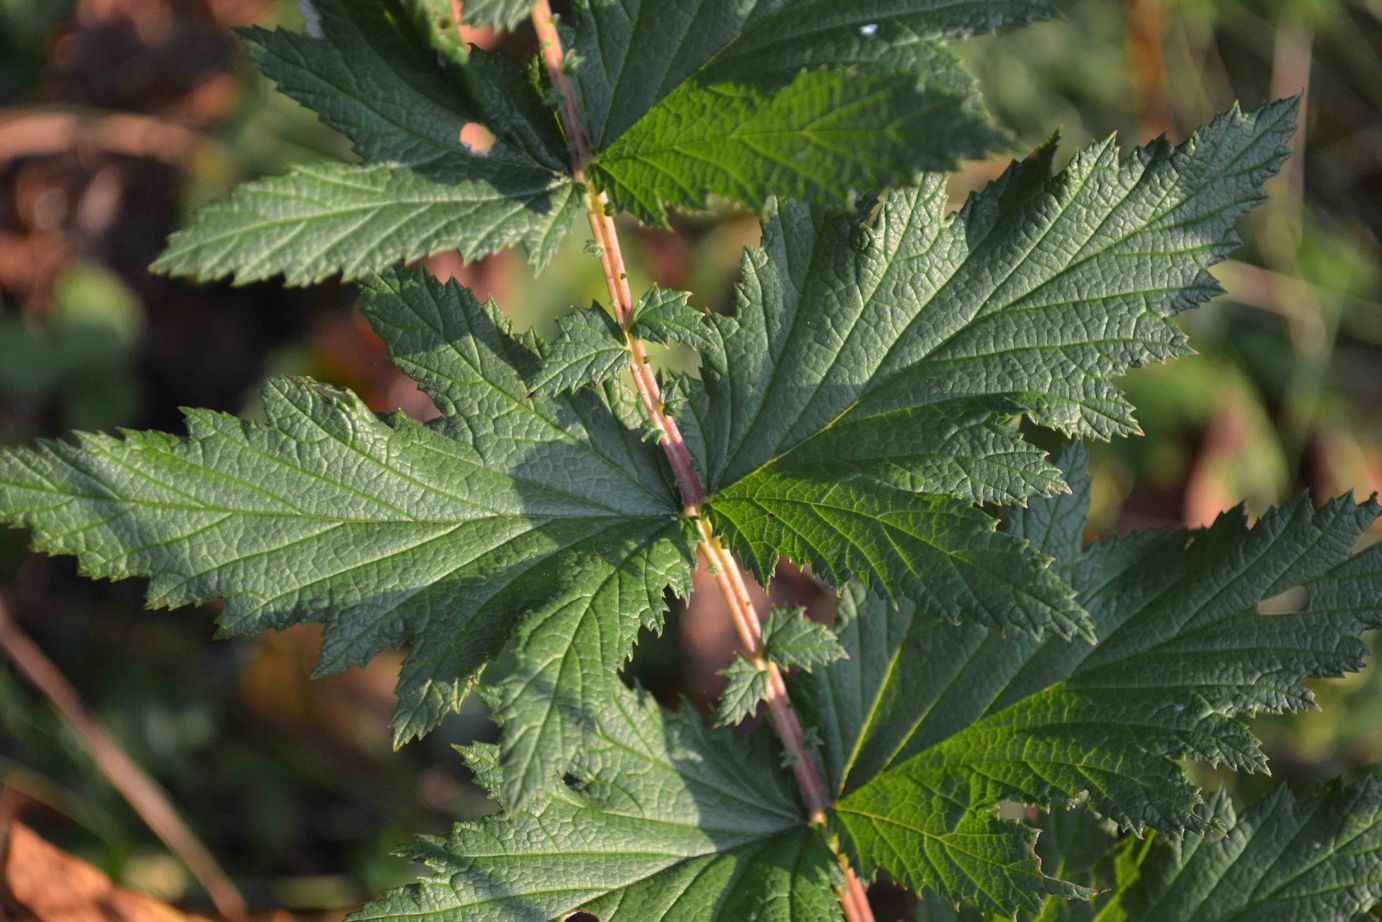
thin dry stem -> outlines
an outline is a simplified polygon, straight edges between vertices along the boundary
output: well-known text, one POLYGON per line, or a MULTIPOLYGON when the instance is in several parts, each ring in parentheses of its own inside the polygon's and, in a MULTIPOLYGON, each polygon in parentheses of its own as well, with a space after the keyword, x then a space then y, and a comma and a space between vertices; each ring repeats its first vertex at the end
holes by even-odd
MULTIPOLYGON (((779 668, 762 655, 760 622, 738 562, 716 537, 709 522, 699 513, 707 495, 675 421, 666 411, 655 372, 648 363, 644 343, 630 331, 634 305, 617 231, 604 193, 593 191, 584 173, 594 154, 565 66, 563 49, 549 0, 535 0, 531 16, 551 83, 561 96, 561 113, 572 155, 573 177, 587 186, 587 214, 617 319, 624 330, 631 355, 632 374, 644 408, 658 435, 678 484, 686 514, 694 519, 701 539, 698 549, 724 595, 743 646, 753 664, 768 675, 767 703, 770 721, 786 749, 812 826, 824 824, 831 797, 813 754, 806 747, 803 732, 779 668)), ((845 880, 837 889, 847 922, 874 922, 865 889, 842 854, 838 856, 845 880)))
POLYGON ((13 619, 4 598, 0 596, 0 651, 48 700, 60 717, 106 777, 167 847, 182 860, 207 893, 219 913, 227 919, 243 919, 247 913, 244 899, 211 854, 182 819, 165 790, 125 753, 86 707, 75 688, 13 619))

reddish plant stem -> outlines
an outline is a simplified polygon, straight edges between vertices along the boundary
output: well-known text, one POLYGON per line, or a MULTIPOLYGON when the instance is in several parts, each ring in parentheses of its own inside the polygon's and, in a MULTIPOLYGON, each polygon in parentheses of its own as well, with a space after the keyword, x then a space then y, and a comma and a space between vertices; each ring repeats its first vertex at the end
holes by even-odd
MULTIPOLYGON (((531 14, 548 74, 561 99, 561 113, 572 154, 573 178, 587 187, 587 215, 618 322, 623 328, 631 355, 631 371, 644 409, 657 431, 681 493, 685 514, 694 519, 700 538, 698 550, 724 595, 740 640, 752 663, 768 677, 767 703, 770 721, 791 758, 792 768, 812 825, 823 825, 832 798, 812 753, 807 749, 800 721, 794 709, 780 669, 762 655, 761 626, 743 574, 732 554, 722 545, 701 510, 707 495, 676 422, 666 411, 655 372, 648 362, 644 342, 631 332, 634 304, 617 231, 604 192, 595 192, 585 175, 594 153, 565 67, 564 52, 549 0, 535 0, 531 14)), ((845 881, 836 888, 848 922, 874 922, 865 889, 843 855, 838 855, 845 881)))

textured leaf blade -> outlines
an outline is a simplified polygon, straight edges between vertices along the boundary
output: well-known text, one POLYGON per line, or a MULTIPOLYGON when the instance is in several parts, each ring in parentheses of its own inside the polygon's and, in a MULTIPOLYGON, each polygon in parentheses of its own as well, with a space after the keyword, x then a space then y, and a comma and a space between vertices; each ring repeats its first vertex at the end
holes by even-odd
POLYGON ((241 34, 254 60, 284 93, 317 112, 324 122, 347 136, 360 155, 377 166, 318 165, 240 187, 231 198, 200 211, 189 228, 175 234, 156 268, 172 273, 252 282, 282 273, 293 284, 308 284, 338 273, 349 279, 443 249, 459 249, 470 259, 522 243, 536 266, 544 265, 580 206, 565 170, 564 144, 532 88, 508 62, 478 51, 443 68, 427 45, 417 22, 402 9, 365 0, 320 0, 316 7, 321 36, 249 28, 241 34), (462 146, 461 131, 470 122, 488 125, 499 138, 483 157, 462 146))
POLYGON ((844 208, 855 192, 912 181, 920 170, 949 168, 962 158, 980 157, 1002 146, 1006 136, 990 125, 970 99, 946 89, 917 91, 912 77, 850 73, 843 70, 803 71, 786 86, 768 91, 748 83, 683 84, 596 157, 591 174, 606 188, 615 204, 658 226, 666 223, 665 203, 683 209, 704 209, 714 193, 760 210, 773 194, 844 208))
POLYGON ((464 171, 472 158, 459 143, 462 125, 479 117, 421 47, 415 46, 398 9, 362 0, 318 0, 314 3, 322 37, 254 27, 239 32, 255 65, 287 95, 318 114, 323 122, 348 137, 357 153, 368 160, 393 162, 423 172, 464 171))
POLYGON ((1156 840, 1150 849, 1141 849, 1142 859, 1097 916, 1099 922, 1160 918, 1205 922, 1244 918, 1274 922, 1307 919, 1358 919, 1382 901, 1382 779, 1372 777, 1351 785, 1335 782, 1298 800, 1282 785, 1238 818, 1221 792, 1211 806, 1227 831, 1189 837, 1183 842, 1156 840))
POLYGON ((670 528, 666 538, 657 542, 609 541, 589 562, 563 561, 584 567, 597 578, 583 578, 561 607, 553 606, 548 616, 523 624, 515 640, 519 654, 513 670, 499 685, 496 715, 504 725, 500 742, 501 770, 499 783, 493 788, 505 804, 522 804, 535 792, 551 785, 577 751, 587 723, 599 704, 621 693, 622 685, 614 670, 624 664, 635 644, 639 627, 661 632, 667 591, 686 600, 690 595, 694 540, 670 528), (611 617, 612 613, 638 613, 640 617, 611 617))
MULTIPOLYGON (((1098 644, 1010 637, 968 622, 957 629, 907 603, 895 608, 855 587, 841 601, 837 633, 850 658, 789 680, 807 721, 821 734, 829 782, 841 793, 835 818, 866 870, 879 866, 950 899, 1005 915, 1020 907, 1034 910, 1045 893, 1014 838, 995 850, 984 872, 1009 861, 1023 873, 1008 879, 1005 899, 994 902, 982 872, 948 877, 933 844, 970 827, 975 810, 987 829, 991 806, 1010 800, 1056 809, 1086 793, 1095 809, 1126 827, 1205 831, 1210 823, 1177 760, 1184 758, 1259 771, 1266 763, 1243 719, 1264 710, 1294 710, 1311 703, 1303 679, 1357 670, 1367 653, 1359 634, 1382 623, 1382 549, 1349 554, 1381 510, 1344 498, 1316 510, 1302 499, 1275 510, 1250 529, 1240 512, 1226 515, 1214 527, 1198 532, 1152 532, 1090 545, 1061 566, 1095 620, 1098 644), (1259 615, 1257 604, 1293 586, 1303 586, 1311 599, 1304 611, 1285 615, 1259 615)), ((1079 505, 1083 498, 1034 500, 1033 506, 1079 505)), ((1059 509, 1045 519, 1064 520, 1059 509)))
MULTIPOLYGON (((482 307, 459 285, 442 285, 424 274, 396 272, 371 279, 365 313, 389 346, 392 359, 420 383, 444 414, 438 424, 451 436, 478 446, 496 463, 510 465, 544 443, 543 477, 557 478, 566 491, 633 495, 635 504, 660 503, 675 495, 654 448, 616 421, 606 400, 611 394, 595 388, 556 398, 550 385, 568 366, 548 355, 550 344, 517 342, 493 303, 482 307)), ((658 629, 666 607, 665 592, 688 597, 693 543, 678 521, 664 521, 659 541, 640 542, 635 531, 589 546, 584 557, 566 557, 552 578, 565 580, 570 589, 548 607, 542 618, 528 618, 516 636, 516 666, 498 689, 497 715, 504 725, 502 781, 496 788, 507 803, 518 804, 556 779, 575 752, 580 727, 619 682, 613 673, 627 660, 639 627, 658 629)), ((582 312, 584 321, 602 322, 593 312, 582 312)))
POLYGON ((948 902, 960 901, 1009 918, 1018 911, 1034 911, 1049 897, 1067 900, 1091 898, 1091 891, 1044 875, 1035 851, 1037 831, 996 817, 992 813, 964 809, 961 786, 946 785, 928 789, 915 786, 905 791, 882 791, 866 807, 856 803, 840 804, 837 815, 848 832, 851 847, 861 857, 865 870, 881 866, 914 890, 938 890, 948 902))
POLYGON ((872 0, 844 5, 800 0, 767 0, 745 3, 716 0, 676 6, 594 0, 578 5, 576 80, 597 153, 592 173, 618 204, 657 224, 665 223, 665 206, 702 209, 710 192, 759 208, 773 194, 837 206, 848 203, 851 193, 910 182, 924 169, 949 169, 961 158, 980 156, 1007 145, 1007 136, 989 122, 973 82, 937 41, 1050 13, 1047 3, 938 4, 929 0, 872 0))
MULTIPOLYGON (((804 609, 773 607, 763 623, 760 643, 762 659, 785 669, 801 669, 809 671, 815 666, 824 665, 846 656, 846 652, 825 625, 805 617, 804 609)), ((729 678, 717 708, 717 722, 722 725, 737 723, 751 715, 768 693, 768 673, 741 654, 733 659, 729 667, 720 672, 729 678)))
POLYGON ((857 477, 833 483, 827 470, 785 474, 766 471, 716 493, 710 507, 711 520, 761 580, 770 577, 781 555, 806 565, 837 586, 856 576, 897 598, 913 598, 930 613, 950 621, 967 615, 992 625, 1011 625, 1037 637, 1050 630, 1066 637, 1082 635, 1092 639, 1087 618, 1067 586, 1050 570, 1047 559, 1010 535, 996 531, 997 521, 969 506, 936 495, 911 493, 857 477))
POLYGON ((848 655, 828 627, 805 616, 804 609, 797 608, 773 607, 763 624, 761 641, 764 658, 785 669, 801 669, 809 671, 816 666, 826 665, 848 655))
MULTIPOLYGON (((1050 145, 971 200, 959 215, 949 215, 942 177, 884 197, 876 217, 839 217, 788 202, 765 225, 763 247, 746 256, 738 311, 732 323, 720 321, 724 360, 708 367, 681 425, 712 491, 710 513, 737 551, 768 576, 779 548, 838 582, 848 575, 998 624, 1012 621, 1031 631, 1078 632, 1082 618, 1035 556, 1014 556, 1011 568, 1036 590, 1037 599, 998 595, 992 565, 958 581, 987 591, 979 604, 952 592, 942 597, 894 546, 895 522, 936 518, 944 495, 960 501, 1014 503, 1060 490, 1060 480, 1040 451, 1023 441, 1006 418, 1021 412, 1042 424, 1103 438, 1137 428, 1112 379, 1131 367, 1183 353, 1184 338, 1169 316, 1207 296, 1206 270, 1233 246, 1233 222, 1260 199, 1260 186, 1280 165, 1293 124, 1294 101, 1245 114, 1234 110, 1200 130, 1180 149, 1157 143, 1120 162, 1111 143, 1081 151, 1065 172, 1050 177, 1050 145)), ((952 513, 951 539, 974 542, 983 520, 952 513)), ((913 523, 902 537, 919 550, 939 536, 913 523)), ((947 543, 957 554, 998 552, 987 537, 980 544, 947 543)))
POLYGON ((725 669, 720 671, 727 681, 716 708, 716 724, 723 726, 736 724, 753 715, 759 705, 766 697, 769 691, 768 674, 742 655, 736 655, 725 669))
POLYGON ((729 732, 708 733, 692 710, 662 711, 649 699, 619 687, 584 735, 581 756, 573 770, 578 788, 560 788, 535 807, 509 816, 459 824, 447 840, 423 840, 409 850, 410 856, 431 866, 432 874, 421 883, 390 895, 351 917, 358 922, 434 916, 504 920, 553 919, 582 908, 609 922, 675 919, 691 922, 792 922, 841 918, 833 888, 834 858, 820 833, 808 827, 785 774, 761 769, 773 759, 763 737, 749 741, 729 732))
POLYGON ((478 26, 491 26, 502 29, 512 30, 525 21, 531 13, 532 5, 528 0, 468 0, 464 5, 462 19, 466 24, 478 26))
POLYGON ((894 71, 923 76, 932 72, 934 40, 973 34, 1054 14, 1054 7, 1046 0, 1007 0, 961 3, 932 0, 861 0, 845 5, 822 0, 700 0, 672 5, 645 0, 582 0, 576 8, 576 51, 580 62, 574 70, 584 115, 597 150, 606 147, 679 87, 698 77, 709 83, 751 74, 765 82, 783 85, 805 68, 880 62, 894 71))
POLYGON ((282 275, 290 285, 310 285, 335 275, 351 281, 399 262, 457 248, 470 260, 522 243, 535 267, 546 264, 582 205, 572 183, 542 169, 495 165, 488 179, 440 183, 391 165, 324 164, 298 167, 286 175, 242 184, 224 201, 202 208, 188 227, 171 235, 167 249, 154 264, 155 271, 209 280, 228 276, 242 284, 282 275))
POLYGON ((616 321, 597 303, 586 309, 577 309, 564 314, 556 320, 556 334, 543 350, 545 366, 539 389, 546 392, 557 393, 604 382, 616 376, 629 365, 630 354, 625 334, 616 321))
POLYGON ((720 330, 709 322, 709 313, 690 305, 691 293, 664 289, 653 286, 635 306, 630 322, 631 331, 638 337, 665 345, 675 342, 700 350, 704 361, 716 361, 723 344, 720 330))
MULTIPOLYGON (((369 281, 367 309, 401 364, 414 372, 446 415, 428 427, 400 417, 379 418, 349 394, 303 381, 277 380, 264 392, 265 423, 246 423, 215 412, 190 411, 186 439, 158 433, 82 437, 77 445, 56 443, 0 454, 0 504, 7 522, 32 529, 40 550, 77 555, 85 572, 103 577, 149 576, 149 604, 175 606, 225 598, 221 629, 241 634, 316 619, 324 622, 323 669, 332 670, 363 662, 385 648, 412 642, 400 679, 395 735, 400 742, 429 730, 460 703, 476 672, 503 647, 522 620, 521 668, 542 672, 524 653, 550 630, 565 631, 583 655, 540 693, 572 721, 595 686, 622 665, 638 627, 661 618, 664 590, 688 592, 691 551, 655 450, 618 424, 594 389, 562 400, 532 394, 530 375, 542 375, 541 359, 507 334, 496 315, 454 284, 444 286, 420 273, 397 271, 369 281), (566 621, 589 604, 602 604, 603 622, 566 621)), ((553 782, 572 751, 568 741, 551 736, 535 757, 553 782)))
POLYGON ((968 3, 949 0, 865 0, 845 5, 826 0, 797 0, 780 5, 779 12, 753 23, 716 57, 708 71, 715 79, 781 73, 792 75, 801 68, 828 63, 835 65, 884 64, 901 71, 945 79, 966 92, 972 92, 972 82, 955 71, 934 41, 960 38, 1056 16, 1057 8, 1047 0, 977 0, 968 3))

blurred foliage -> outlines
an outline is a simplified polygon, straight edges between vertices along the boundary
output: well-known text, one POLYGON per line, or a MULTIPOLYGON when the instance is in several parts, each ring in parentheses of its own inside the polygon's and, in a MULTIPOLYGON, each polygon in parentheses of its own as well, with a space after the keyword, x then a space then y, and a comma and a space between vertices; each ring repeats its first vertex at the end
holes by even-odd
POLYGON ((143 332, 142 305, 119 276, 95 264, 74 261, 57 278, 45 324, 36 325, 18 316, 0 316, 0 392, 33 405, 49 399, 61 401, 63 424, 75 430, 109 429, 133 421, 137 404, 139 384, 134 376, 135 351, 143 332))
MULTIPOLYGON (((1066 0, 1064 19, 986 39, 963 49, 1021 154, 1061 127, 1067 150, 1117 129, 1126 145, 1164 133, 1173 140, 1227 104, 1308 90, 1298 156, 1272 190, 1273 200, 1242 229, 1246 245, 1219 273, 1228 295, 1185 321, 1198 356, 1132 374, 1125 383, 1147 436, 1096 448, 1094 527, 1102 533, 1209 519, 1242 499, 1255 512, 1306 487, 1318 495, 1382 490, 1382 0, 1066 0)), ((431 404, 389 364, 345 286, 288 292, 273 285, 193 287, 145 272, 168 230, 237 181, 311 158, 349 156, 343 142, 251 70, 228 37, 234 25, 301 23, 294 3, 277 0, 0 0, 0 221, 0 442, 118 426, 177 429, 181 404, 252 414, 258 382, 272 373, 306 373, 357 390, 373 407, 429 416, 431 404), (87 127, 114 113, 136 114, 191 136, 188 146, 142 153, 44 138, 35 117, 60 110, 87 127)), ((161 781, 255 905, 309 911, 345 907, 411 873, 387 853, 405 837, 490 809, 447 746, 490 732, 478 703, 424 743, 393 754, 385 731, 397 662, 388 658, 329 681, 308 680, 317 639, 311 630, 212 644, 210 612, 143 612, 140 587, 82 582, 68 563, 26 555, 21 535, 0 532, 0 586, 10 589, 24 623, 125 747, 161 781)), ((184 875, 27 686, 0 668, 0 778, 25 801, 25 820, 124 882, 197 907, 199 896, 184 875)), ((1259 721, 1278 775, 1296 784, 1382 762, 1382 670, 1316 685, 1323 712, 1259 721)), ((728 209, 675 219, 675 233, 626 228, 631 282, 689 289, 700 305, 729 310, 742 249, 759 235, 754 217, 728 209)), ((509 254, 470 267, 442 257, 428 265, 499 301, 520 327, 545 325, 570 306, 608 298, 579 226, 539 280, 509 254)), ((712 699, 733 642, 728 621, 704 592, 691 612, 672 617, 665 637, 642 644, 630 674, 665 698, 712 699)), ((772 588, 777 603, 828 605, 809 576, 787 573, 772 588)), ((1000 161, 973 164, 953 182, 956 202, 1003 167, 1000 161)), ((530 32, 500 38, 502 51, 532 50, 530 32)), ((689 368, 696 356, 681 348, 658 359, 689 368)))

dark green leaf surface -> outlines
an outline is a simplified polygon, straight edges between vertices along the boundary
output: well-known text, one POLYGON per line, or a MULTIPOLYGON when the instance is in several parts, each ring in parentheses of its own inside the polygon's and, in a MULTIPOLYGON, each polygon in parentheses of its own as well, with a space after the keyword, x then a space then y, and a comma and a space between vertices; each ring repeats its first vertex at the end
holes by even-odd
POLYGON ((718 194, 758 210, 774 195, 845 207, 854 192, 911 182, 922 169, 948 169, 964 158, 980 157, 1005 145, 1006 137, 988 123, 982 109, 969 97, 957 97, 949 88, 918 90, 912 77, 830 70, 805 71, 784 87, 768 90, 751 83, 683 84, 598 156, 591 174, 608 191, 615 205, 657 225, 666 225, 665 203, 684 209, 705 209, 709 194, 718 194))
POLYGON ((1084 630, 1081 614, 1036 554, 1000 534, 965 502, 1015 503, 1059 489, 1059 479, 1040 451, 1023 441, 1004 417, 1021 411, 1043 425, 1101 437, 1137 431, 1128 407, 1112 380, 1130 367, 1184 353, 1184 338, 1170 317, 1216 291, 1206 269, 1232 249, 1234 222, 1260 198, 1260 188, 1284 158, 1296 105, 1283 101, 1246 115, 1234 109, 1177 148, 1157 143, 1120 162, 1111 140, 1080 152, 1067 170, 1051 178, 1052 146, 1012 169, 955 215, 948 213, 943 177, 930 177, 921 188, 888 194, 874 217, 848 219, 785 203, 765 226, 763 247, 746 256, 738 312, 732 323, 711 318, 722 331, 724 362, 704 369, 705 386, 680 420, 712 492, 711 519, 761 577, 769 575, 781 551, 838 584, 850 574, 946 614, 1068 635, 1084 630))
POLYGON ((318 0, 323 39, 286 31, 245 30, 242 35, 256 63, 286 94, 317 112, 326 124, 346 134, 361 157, 378 165, 318 164, 238 187, 229 199, 203 208, 186 228, 173 235, 155 268, 166 273, 251 282, 282 274, 290 284, 310 284, 338 274, 349 280, 400 262, 455 248, 470 260, 522 243, 536 267, 544 266, 580 208, 580 197, 564 170, 565 148, 551 115, 519 72, 504 60, 478 51, 444 71, 403 9, 369 0, 318 0), (499 138, 483 156, 462 146, 461 129, 471 121, 487 125, 499 138))
MULTIPOLYGON (((222 414, 190 410, 187 439, 156 433, 95 436, 0 454, 0 508, 9 524, 31 528, 39 550, 77 555, 86 574, 101 577, 149 576, 149 604, 172 607, 225 598, 222 631, 238 635, 317 619, 326 623, 323 670, 363 663, 382 649, 412 642, 400 679, 395 735, 400 742, 427 731, 458 705, 473 677, 523 622, 511 707, 535 694, 551 716, 577 714, 627 657, 638 628, 661 618, 664 591, 689 592, 690 549, 655 451, 615 422, 596 390, 561 400, 531 394, 528 375, 542 376, 540 359, 506 334, 492 305, 484 309, 463 289, 400 270, 368 282, 367 311, 400 364, 416 377, 446 415, 428 427, 398 416, 377 418, 352 395, 306 381, 278 378, 264 392, 264 423, 245 423, 222 414), (562 655, 552 658, 549 631, 563 637, 562 655)), ((558 735, 538 727, 528 757, 504 768, 552 781, 571 750, 558 735)))
POLYGON ((609 314, 597 303, 586 309, 574 309, 556 320, 556 334, 543 350, 545 362, 543 379, 538 386, 543 392, 556 393, 610 380, 629 365, 630 353, 624 332, 609 314))
POLYGON ((920 170, 950 168, 961 158, 979 156, 1003 146, 1007 137, 989 123, 973 83, 937 41, 1051 13, 1047 2, 939 3, 934 0, 867 0, 843 5, 812 0, 762 0, 746 3, 717 0, 678 5, 590 0, 577 5, 576 81, 597 154, 592 173, 618 204, 655 223, 665 223, 664 206, 703 208, 711 192, 759 207, 773 194, 844 206, 852 191, 910 182, 920 170))
POLYGON ((763 735, 749 741, 729 731, 708 732, 691 707, 666 712, 649 699, 621 687, 609 696, 607 707, 584 733, 571 787, 560 788, 529 809, 458 826, 447 839, 424 839, 408 849, 407 856, 432 868, 424 882, 391 894, 351 917, 356 922, 413 919, 553 920, 581 908, 608 922, 641 922, 662 919, 684 922, 814 922, 841 918, 832 883, 838 868, 822 834, 808 827, 786 773, 770 768, 775 759, 763 735))
POLYGON ((550 173, 524 168, 509 172, 496 162, 492 176, 482 181, 434 182, 402 168, 382 165, 323 164, 297 167, 286 175, 241 184, 228 199, 203 208, 188 227, 173 234, 154 270, 208 280, 227 276, 242 284, 282 275, 289 285, 310 285, 335 275, 351 281, 404 261, 455 248, 470 260, 522 243, 535 267, 545 265, 582 206, 575 185, 550 173))
MULTIPOLYGON (((784 669, 802 669, 808 671, 815 666, 828 664, 847 655, 828 627, 805 617, 803 609, 773 607, 762 625, 762 657, 784 669)), ((768 692, 767 672, 759 669, 746 657, 738 655, 722 673, 729 678, 717 710, 717 722, 722 725, 738 723, 752 714, 768 692)))
MULTIPOLYGON (((623 391, 592 388, 556 400, 540 392, 552 376, 547 364, 506 334, 504 322, 493 304, 481 308, 464 288, 441 285, 423 274, 396 273, 376 281, 365 310, 388 345, 393 360, 431 395, 443 414, 440 424, 448 435, 478 447, 494 465, 521 470, 535 451, 551 461, 550 469, 572 493, 631 492, 647 503, 677 502, 656 448, 642 441, 639 433, 618 422, 611 410, 623 391)), ((666 605, 663 592, 689 597, 692 543, 674 520, 662 541, 646 543, 616 542, 590 560, 568 560, 570 592, 540 618, 527 618, 519 629, 516 666, 498 689, 505 799, 513 804, 548 785, 574 753, 579 726, 619 683, 614 673, 629 655, 640 626, 659 630, 666 605)))
POLYGON ((435 63, 433 54, 414 44, 398 5, 373 3, 368 0, 319 0, 315 4, 324 37, 319 38, 282 29, 270 31, 253 26, 239 33, 255 65, 287 95, 318 114, 324 123, 344 134, 364 159, 397 163, 421 172, 464 174, 473 158, 460 144, 461 126, 479 117, 435 63))
MULTIPOLYGON (((1049 898, 1031 922, 1145 922, 1168 919, 1202 922, 1372 919, 1366 911, 1382 902, 1382 779, 1372 776, 1353 783, 1334 781, 1299 799, 1283 784, 1238 817, 1223 788, 1210 797, 1204 810, 1213 827, 1209 832, 1177 838, 1157 833, 1142 840, 1119 836, 1088 808, 1052 812, 1043 818, 1038 852, 1046 859, 1045 870, 1100 890, 1092 903, 1049 898)), ((920 902, 916 922, 996 922, 1009 916, 980 913, 970 908, 958 914, 932 894, 920 902)))
MULTIPOLYGON (((1184 758, 1246 770, 1265 769, 1265 759, 1242 719, 1258 712, 1300 709, 1313 701, 1302 680, 1360 669, 1367 651, 1358 635, 1382 622, 1382 546, 1349 557, 1358 539, 1379 515, 1379 507, 1342 498, 1316 511, 1303 498, 1273 511, 1251 528, 1240 511, 1226 514, 1211 528, 1196 532, 1154 532, 1093 544, 1061 567, 1094 618, 1099 644, 1010 637, 968 622, 957 628, 906 605, 894 608, 854 587, 841 602, 838 634, 850 658, 792 680, 794 697, 823 738, 829 781, 843 796, 837 803, 837 822, 866 868, 882 867, 910 884, 1001 914, 1037 908, 1051 885, 1036 875, 1031 832, 996 820, 987 809, 1006 799, 1055 809, 1086 792, 1096 810, 1128 827, 1204 831, 1209 825, 1177 760, 1184 758), (1298 585, 1310 595, 1307 609, 1287 615, 1259 615, 1257 603, 1298 585)), ((1048 521, 1065 521, 1083 497, 1033 501, 1050 507, 1048 521)))
POLYGON ((926 76, 916 62, 931 63, 936 39, 959 37, 1052 15, 1055 7, 1047 0, 861 0, 846 5, 824 0, 702 0, 673 4, 644 0, 580 0, 576 6, 575 74, 583 111, 595 148, 604 149, 682 85, 697 78, 712 84, 750 75, 767 83, 785 83, 807 68, 885 61, 894 70, 926 76))
POLYGON ((1098 922, 1169 919, 1191 922, 1225 922, 1248 919, 1258 922, 1368 918, 1368 910, 1382 902, 1382 779, 1374 777, 1354 784, 1333 783, 1299 800, 1283 785, 1236 819, 1231 804, 1221 793, 1209 804, 1218 824, 1228 835, 1217 830, 1178 842, 1158 836, 1148 845, 1128 843, 1136 856, 1126 863, 1125 879, 1097 916, 1098 922))
POLYGON ((634 309, 631 320, 631 332, 640 338, 663 344, 679 343, 700 350, 703 361, 712 362, 722 359, 718 352, 722 347, 722 334, 709 320, 709 312, 690 306, 691 293, 655 287, 644 294, 634 309))

